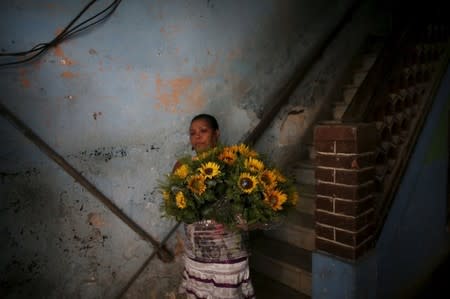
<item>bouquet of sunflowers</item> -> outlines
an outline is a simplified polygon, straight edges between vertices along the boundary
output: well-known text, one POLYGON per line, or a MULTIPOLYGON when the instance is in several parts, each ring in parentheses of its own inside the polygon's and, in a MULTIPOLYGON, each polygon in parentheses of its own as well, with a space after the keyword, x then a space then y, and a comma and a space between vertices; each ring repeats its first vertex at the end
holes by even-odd
POLYGON ((230 228, 254 227, 261 228, 281 221, 291 207, 295 207, 299 197, 293 181, 282 175, 279 170, 272 166, 259 154, 244 144, 228 146, 221 145, 201 153, 194 157, 190 156, 183 157, 178 160, 178 167, 171 173, 166 175, 164 180, 159 182, 159 188, 163 197, 162 210, 163 216, 172 217, 187 224, 203 220, 211 219, 223 224, 230 228))

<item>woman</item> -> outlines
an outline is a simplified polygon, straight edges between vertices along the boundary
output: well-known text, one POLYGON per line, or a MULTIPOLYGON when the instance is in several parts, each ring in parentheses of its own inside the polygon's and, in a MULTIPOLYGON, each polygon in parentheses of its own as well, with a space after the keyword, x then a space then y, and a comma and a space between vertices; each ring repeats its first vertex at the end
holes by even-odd
MULTIPOLYGON (((185 265, 182 283, 180 287, 180 293, 186 293, 187 298, 203 298, 207 299, 234 298, 238 299, 249 298, 255 298, 253 287, 250 279, 246 233, 228 231, 223 225, 211 220, 206 220, 185 225, 186 240, 185 247, 185 265)), ((214 117, 208 114, 200 114, 192 118, 189 131, 191 147, 197 154, 214 147, 218 144, 220 133, 217 121, 214 117)), ((178 168, 176 163, 174 169, 178 168)))

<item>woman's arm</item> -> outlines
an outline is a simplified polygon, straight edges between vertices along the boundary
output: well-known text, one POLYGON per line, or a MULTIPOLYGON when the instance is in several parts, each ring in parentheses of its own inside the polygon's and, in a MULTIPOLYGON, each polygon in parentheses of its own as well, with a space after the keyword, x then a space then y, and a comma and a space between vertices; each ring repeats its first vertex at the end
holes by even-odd
POLYGON ((173 165, 172 173, 179 167, 181 166, 181 163, 178 161, 177 160, 174 166, 173 165))

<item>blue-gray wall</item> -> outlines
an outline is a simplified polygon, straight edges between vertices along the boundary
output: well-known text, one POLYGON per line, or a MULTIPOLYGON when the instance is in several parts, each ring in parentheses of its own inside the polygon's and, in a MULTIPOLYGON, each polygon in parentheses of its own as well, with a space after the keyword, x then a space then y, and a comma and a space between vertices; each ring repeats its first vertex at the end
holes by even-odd
MULTIPOLYGON (((198 112, 214 113, 221 124, 223 141, 229 143, 239 140, 257 124, 265 107, 271 102, 273 94, 291 74, 296 65, 308 58, 312 50, 335 25, 352 1, 298 0, 206 1, 194 0, 148 1, 124 0, 110 19, 88 31, 55 47, 31 63, 0 69, 0 101, 144 229, 161 240, 175 223, 160 217, 160 197, 156 190, 158 179, 172 168, 176 156, 189 152, 187 129, 191 117, 198 112)), ((111 298, 117 295, 152 252, 152 248, 5 120, 0 116, 0 198, 0 298, 111 298)), ((277 158, 301 149, 278 142, 283 122, 292 109, 305 110, 305 117, 297 132, 288 132, 301 138, 308 124, 312 122, 323 97, 330 92, 332 84, 368 32, 384 31, 384 11, 375 9, 377 1, 368 1, 329 48, 261 138, 257 148, 277 158)), ((39 43, 48 42, 70 22, 88 1, 13 0, 0 2, 0 51, 5 52, 25 51, 39 43)), ((179 231, 169 242, 169 246, 176 254, 176 261, 168 265, 155 258, 126 293, 129 298, 166 298, 175 294, 181 273, 180 253, 183 248, 179 231)), ((104 8, 111 1, 99 1, 89 11, 89 16, 104 8)), ((0 63, 11 61, 3 57, 0 63)))

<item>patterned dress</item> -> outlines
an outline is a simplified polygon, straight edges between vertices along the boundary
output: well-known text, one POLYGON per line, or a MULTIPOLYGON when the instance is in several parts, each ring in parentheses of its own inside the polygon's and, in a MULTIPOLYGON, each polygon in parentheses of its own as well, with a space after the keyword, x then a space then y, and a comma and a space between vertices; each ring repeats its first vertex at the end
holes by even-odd
POLYGON ((188 299, 239 299, 256 298, 250 277, 248 258, 248 234, 244 232, 233 232, 228 230, 222 225, 209 220, 205 220, 191 224, 185 224, 186 245, 185 248, 185 267, 183 273, 183 279, 180 288, 180 293, 186 293, 188 299))

